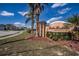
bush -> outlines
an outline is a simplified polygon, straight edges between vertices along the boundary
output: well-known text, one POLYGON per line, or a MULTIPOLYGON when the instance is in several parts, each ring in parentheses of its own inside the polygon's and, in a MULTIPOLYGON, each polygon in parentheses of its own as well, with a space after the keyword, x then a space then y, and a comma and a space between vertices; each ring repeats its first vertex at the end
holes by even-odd
POLYGON ((31 29, 27 29, 27 32, 30 33, 31 33, 31 29))
POLYGON ((51 32, 47 32, 47 37, 49 37, 51 39, 56 41, 60 39, 69 40, 71 39, 71 35, 69 33, 68 35, 64 33, 57 33, 51 32))

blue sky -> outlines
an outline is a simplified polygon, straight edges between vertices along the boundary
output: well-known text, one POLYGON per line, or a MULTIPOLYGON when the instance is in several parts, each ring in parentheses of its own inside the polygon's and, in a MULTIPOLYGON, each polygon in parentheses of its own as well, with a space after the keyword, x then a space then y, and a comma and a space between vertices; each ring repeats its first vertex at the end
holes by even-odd
MULTIPOLYGON (((45 7, 45 8, 43 12, 41 13, 40 17, 40 21, 45 21, 49 23, 53 21, 60 20, 66 21, 64 20, 69 17, 70 16, 71 16, 76 13, 79 13, 79 4, 77 3, 57 3, 59 4, 55 3, 50 3, 46 6, 45 7)), ((19 23, 23 24, 25 20, 26 19, 23 15, 28 12, 29 8, 27 3, 15 3, 17 4, 13 3, 7 3, 5 4, 0 4, 0 24, 14 24, 15 22, 15 24, 19 23)), ((30 21, 29 23, 26 25, 30 25, 30 21)))

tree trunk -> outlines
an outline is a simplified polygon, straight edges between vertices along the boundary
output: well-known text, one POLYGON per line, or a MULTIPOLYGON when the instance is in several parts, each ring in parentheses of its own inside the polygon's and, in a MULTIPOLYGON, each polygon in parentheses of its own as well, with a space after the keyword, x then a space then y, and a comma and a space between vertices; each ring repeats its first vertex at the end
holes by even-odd
POLYGON ((32 21, 32 23, 31 27, 32 25, 31 29, 31 33, 35 32, 34 31, 33 28, 34 30, 34 21, 32 21))
POLYGON ((32 23, 31 27, 32 25, 31 30, 32 35, 34 32, 34 18, 32 14, 32 23))
POLYGON ((39 34, 39 15, 36 15, 36 35, 38 38, 39 34))

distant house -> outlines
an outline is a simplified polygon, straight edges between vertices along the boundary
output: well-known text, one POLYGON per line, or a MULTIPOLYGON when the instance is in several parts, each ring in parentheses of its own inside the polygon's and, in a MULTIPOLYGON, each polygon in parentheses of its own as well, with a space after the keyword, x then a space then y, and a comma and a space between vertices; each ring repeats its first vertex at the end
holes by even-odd
POLYGON ((5 25, 4 24, 0 24, 0 30, 4 30, 5 29, 5 25))
POLYGON ((3 28, 1 25, 0 30, 4 30, 4 26, 3 28))
POLYGON ((24 28, 21 28, 17 27, 12 24, 7 24, 3 25, 5 24, 0 24, 0 30, 22 30, 24 28))

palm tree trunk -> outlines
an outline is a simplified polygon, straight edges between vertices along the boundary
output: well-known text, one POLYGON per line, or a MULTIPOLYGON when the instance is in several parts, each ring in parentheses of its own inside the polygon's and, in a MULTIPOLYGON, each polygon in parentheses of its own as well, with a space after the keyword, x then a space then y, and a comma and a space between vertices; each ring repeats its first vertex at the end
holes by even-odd
POLYGON ((31 27, 32 25, 31 29, 31 33, 35 32, 34 31, 34 18, 32 14, 32 23, 31 27))
POLYGON ((31 33, 35 32, 34 31, 34 21, 32 21, 32 24, 31 27, 32 25, 31 29, 31 33))
POLYGON ((39 15, 36 15, 36 35, 38 38, 39 34, 39 15))

